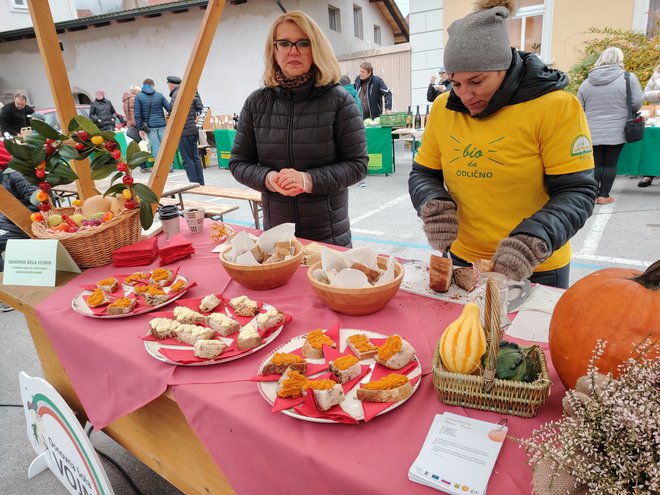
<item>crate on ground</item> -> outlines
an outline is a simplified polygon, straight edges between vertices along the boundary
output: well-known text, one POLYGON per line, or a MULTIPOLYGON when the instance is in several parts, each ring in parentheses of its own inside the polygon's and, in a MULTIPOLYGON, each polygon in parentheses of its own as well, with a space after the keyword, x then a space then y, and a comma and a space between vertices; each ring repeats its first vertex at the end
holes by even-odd
POLYGON ((393 112, 389 114, 382 114, 380 117, 380 126, 405 126, 407 113, 405 112, 393 112))

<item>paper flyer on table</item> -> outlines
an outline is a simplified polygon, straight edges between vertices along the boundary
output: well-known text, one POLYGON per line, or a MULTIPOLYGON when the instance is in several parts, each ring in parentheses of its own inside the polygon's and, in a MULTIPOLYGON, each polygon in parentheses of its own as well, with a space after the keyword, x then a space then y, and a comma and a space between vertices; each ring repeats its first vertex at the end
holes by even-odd
POLYGON ((507 427, 450 413, 435 416, 431 427, 418 456, 410 467, 408 476, 411 481, 426 485, 449 494, 460 494, 485 495, 487 485, 507 431, 507 427))

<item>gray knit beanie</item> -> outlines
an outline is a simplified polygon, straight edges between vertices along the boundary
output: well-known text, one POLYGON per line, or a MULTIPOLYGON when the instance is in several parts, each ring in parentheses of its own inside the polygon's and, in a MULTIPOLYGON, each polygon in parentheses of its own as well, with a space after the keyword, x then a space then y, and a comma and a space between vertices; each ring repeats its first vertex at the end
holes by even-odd
POLYGON ((448 27, 448 39, 444 51, 444 63, 447 73, 505 70, 509 68, 512 58, 511 47, 505 21, 515 7, 514 1, 487 1, 482 0, 479 4, 481 10, 472 13, 461 19, 455 21, 448 27))

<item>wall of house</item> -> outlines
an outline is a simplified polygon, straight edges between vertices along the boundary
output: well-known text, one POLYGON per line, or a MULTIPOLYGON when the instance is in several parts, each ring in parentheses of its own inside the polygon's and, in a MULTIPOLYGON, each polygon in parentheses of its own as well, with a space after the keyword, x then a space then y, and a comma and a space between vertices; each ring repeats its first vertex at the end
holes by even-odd
POLYGON ((415 0, 410 2, 409 20, 410 28, 411 62, 411 104, 415 106, 428 104, 426 97, 429 82, 432 75, 437 74, 439 69, 443 64, 443 50, 444 44, 443 33, 444 29, 443 20, 446 15, 443 3, 436 0, 415 0))
MULTIPOLYGON (((29 13, 29 9, 25 8, 15 7, 12 0, 4 0, 0 2, 0 32, 25 28, 32 26, 32 21, 29 13)), ((76 8, 74 0, 49 0, 52 15, 55 22, 64 21, 77 18, 76 8)))
MULTIPOLYGON (((195 8, 187 12, 150 18, 141 17, 132 22, 113 23, 109 26, 59 34, 64 49, 63 54, 73 92, 80 92, 92 97, 96 88, 103 88, 117 110, 121 109, 121 97, 130 84, 140 84, 147 77, 154 79, 157 90, 167 94, 166 77, 170 75, 183 75, 204 14, 203 10, 195 8)), ((261 85, 265 37, 272 22, 282 12, 273 0, 251 0, 241 5, 226 5, 200 81, 198 89, 205 105, 210 105, 214 114, 226 114, 240 111, 246 97, 261 85)), ((0 66, 15 68, 0 74, 0 91, 9 88, 25 88, 37 108, 53 107, 53 100, 35 39, 0 43, 0 66)), ((392 30, 374 5, 369 5, 369 0, 357 0, 353 3, 363 6, 365 41, 350 36, 342 29, 343 37, 328 33, 336 53, 355 52, 373 46, 373 27, 366 29, 370 24, 382 22, 383 42, 393 43, 392 30)), ((327 3, 313 0, 286 1, 287 10, 299 9, 313 16, 328 35, 327 3)), ((346 26, 353 30, 352 2, 346 1, 331 3, 342 10, 342 27, 346 26)))

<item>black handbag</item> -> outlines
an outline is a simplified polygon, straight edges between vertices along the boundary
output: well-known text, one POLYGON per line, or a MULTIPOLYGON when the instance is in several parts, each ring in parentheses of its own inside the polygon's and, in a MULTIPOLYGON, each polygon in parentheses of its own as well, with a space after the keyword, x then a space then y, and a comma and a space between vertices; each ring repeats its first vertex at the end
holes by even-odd
POLYGON ((626 94, 628 114, 624 130, 626 142, 630 143, 642 140, 644 135, 645 123, 643 118, 639 112, 633 114, 631 99, 630 78, 630 74, 627 71, 623 74, 626 82, 626 94))
POLYGON ((142 139, 137 128, 133 126, 129 126, 125 134, 133 140, 139 143, 142 139))

